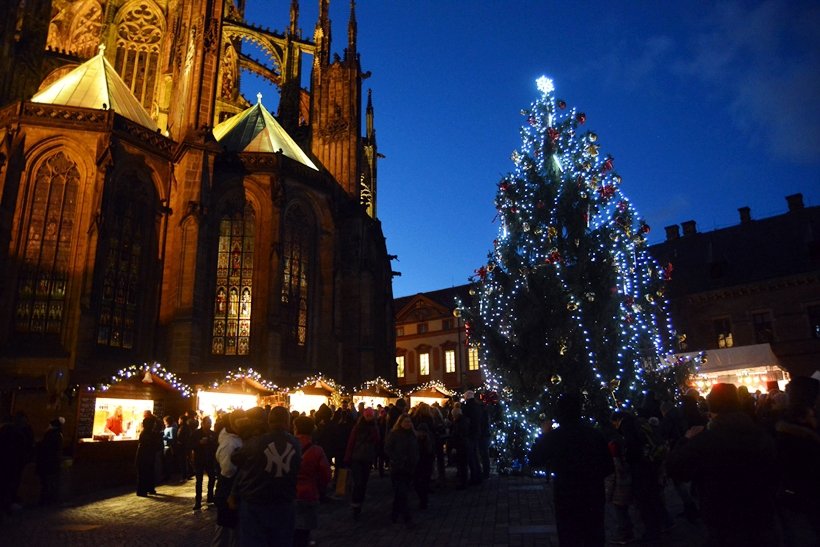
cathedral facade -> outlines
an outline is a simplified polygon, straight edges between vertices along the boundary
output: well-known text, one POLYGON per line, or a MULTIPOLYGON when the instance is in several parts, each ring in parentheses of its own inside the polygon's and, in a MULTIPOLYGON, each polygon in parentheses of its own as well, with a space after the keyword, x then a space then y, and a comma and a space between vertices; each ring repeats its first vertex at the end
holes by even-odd
POLYGON ((54 377, 54 370, 87 377, 108 374, 125 365, 156 360, 175 373, 253 368, 282 386, 320 372, 348 385, 394 373, 394 339, 390 260, 376 211, 377 152, 372 101, 363 97, 354 2, 351 6, 343 55, 332 54, 329 0, 321 0, 312 40, 301 37, 298 0, 281 6, 288 27, 282 32, 266 30, 244 20, 244 0, 14 0, 0 27, 0 353, 0 375, 54 377), (277 86, 281 96, 274 116, 257 97, 246 99, 238 89, 242 73, 258 74, 277 86), (267 55, 270 67, 242 51, 249 42, 267 55))

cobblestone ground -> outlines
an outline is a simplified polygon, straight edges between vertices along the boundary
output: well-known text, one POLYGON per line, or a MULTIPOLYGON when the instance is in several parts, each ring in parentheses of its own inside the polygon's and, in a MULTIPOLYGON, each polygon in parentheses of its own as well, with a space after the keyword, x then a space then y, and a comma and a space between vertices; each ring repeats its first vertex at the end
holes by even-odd
MULTIPOLYGON (((452 486, 436 489, 431 496, 429 509, 415 512, 415 526, 411 528, 390 522, 391 488, 389 478, 372 473, 362 516, 354 522, 348 502, 341 499, 328 501, 320 507, 320 529, 314 532, 313 538, 320 547, 339 546, 393 547, 410 546, 558 546, 549 487, 542 479, 517 476, 493 476, 481 485, 457 491, 452 486)), ((193 480, 181 485, 159 485, 157 497, 138 498, 131 489, 108 490, 47 508, 27 507, 0 522, 0 545, 29 547, 42 546, 192 546, 209 545, 214 529, 215 509, 192 512, 194 489, 193 480)), ((670 547, 692 547, 703 544, 703 531, 678 517, 675 527, 668 531, 661 542, 643 545, 670 547)), ((672 493, 668 492, 670 512, 674 515, 681 510, 672 493)), ((411 504, 415 505, 415 498, 411 494, 411 504)))

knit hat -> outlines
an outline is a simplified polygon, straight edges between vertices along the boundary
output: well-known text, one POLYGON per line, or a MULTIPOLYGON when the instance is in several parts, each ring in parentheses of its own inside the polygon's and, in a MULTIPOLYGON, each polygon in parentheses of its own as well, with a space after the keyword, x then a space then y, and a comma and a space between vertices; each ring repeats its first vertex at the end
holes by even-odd
POLYGON ((290 423, 290 413, 287 408, 281 406, 277 406, 271 409, 268 419, 268 423, 271 428, 288 430, 290 423))

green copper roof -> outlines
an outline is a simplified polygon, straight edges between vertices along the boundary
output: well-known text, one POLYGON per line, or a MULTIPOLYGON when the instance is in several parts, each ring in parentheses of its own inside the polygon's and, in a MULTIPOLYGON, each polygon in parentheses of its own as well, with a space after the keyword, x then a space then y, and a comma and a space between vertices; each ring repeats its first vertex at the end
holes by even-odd
POLYGON ((104 46, 100 46, 100 50, 98 54, 71 71, 32 97, 31 102, 98 109, 110 109, 134 122, 154 131, 157 129, 157 125, 104 56, 104 46))
POLYGON ((315 170, 319 169, 265 108, 262 104, 260 95, 259 102, 251 107, 214 127, 213 134, 216 140, 228 150, 234 152, 276 152, 281 150, 284 155, 315 170))

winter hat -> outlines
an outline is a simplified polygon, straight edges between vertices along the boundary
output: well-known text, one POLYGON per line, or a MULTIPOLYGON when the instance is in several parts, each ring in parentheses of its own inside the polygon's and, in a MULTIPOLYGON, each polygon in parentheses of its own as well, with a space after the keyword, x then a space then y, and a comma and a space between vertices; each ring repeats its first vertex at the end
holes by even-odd
POLYGON ((710 413, 719 414, 737 411, 741 408, 736 386, 732 384, 722 383, 717 383, 712 386, 711 392, 707 395, 707 403, 710 413))
POLYGON ((475 395, 474 391, 472 390, 467 390, 464 394, 464 399, 466 400, 473 399, 475 395))
POLYGON ((287 408, 280 406, 272 408, 268 418, 268 422, 271 428, 288 430, 290 423, 290 413, 287 408))

